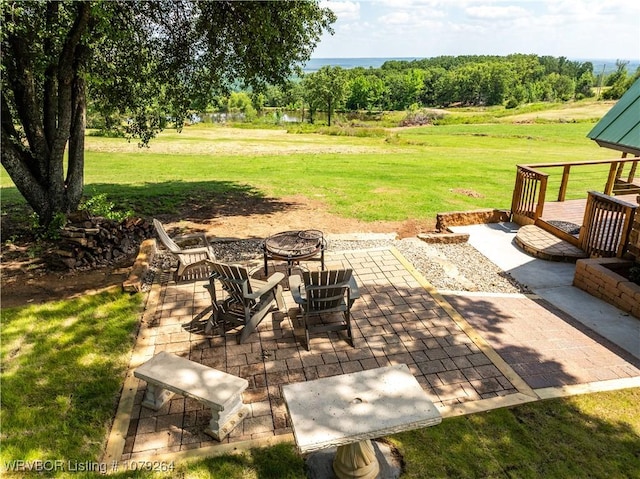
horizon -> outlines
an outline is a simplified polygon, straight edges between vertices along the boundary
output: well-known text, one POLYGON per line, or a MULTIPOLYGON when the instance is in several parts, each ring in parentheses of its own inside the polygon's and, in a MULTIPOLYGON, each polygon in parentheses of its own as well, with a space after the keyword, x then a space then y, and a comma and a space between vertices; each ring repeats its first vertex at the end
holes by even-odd
POLYGON ((510 50, 528 52, 535 51, 537 55, 581 59, 621 59, 635 62, 640 60, 640 3, 635 0, 572 0, 566 3, 553 0, 450 0, 446 2, 439 0, 321 0, 321 5, 331 9, 338 18, 333 25, 334 35, 323 33, 312 58, 430 58, 442 56, 484 55, 508 55, 510 50))
MULTIPOLYGON (((325 66, 338 66, 345 69, 349 69, 358 67, 367 68, 381 68, 384 63, 388 61, 409 61, 433 58, 435 57, 322 57, 313 57, 301 65, 304 71, 308 73, 314 72, 325 66)), ((617 61, 627 62, 627 73, 633 75, 640 67, 640 60, 629 60, 622 58, 613 59, 607 58, 573 58, 564 56, 567 60, 581 63, 588 62, 592 62, 594 74, 609 74, 617 70, 617 61)), ((508 55, 493 55, 500 57, 505 57, 508 55)), ((453 57, 465 55, 449 55, 453 57)))
POLYGON ((423 56, 342 56, 320 57, 312 56, 310 60, 350 59, 357 59, 361 60, 372 59, 376 60, 383 59, 400 59, 413 60, 428 59, 446 56, 456 57, 463 56, 493 56, 504 57, 512 55, 535 55, 541 57, 548 56, 557 57, 555 58, 563 57, 573 61, 612 61, 614 62, 619 60, 624 61, 628 61, 631 63, 639 63, 640 59, 631 59, 619 57, 599 58, 593 57, 577 58, 564 55, 545 55, 533 53, 512 53, 508 54, 467 54, 445 55, 423 56))

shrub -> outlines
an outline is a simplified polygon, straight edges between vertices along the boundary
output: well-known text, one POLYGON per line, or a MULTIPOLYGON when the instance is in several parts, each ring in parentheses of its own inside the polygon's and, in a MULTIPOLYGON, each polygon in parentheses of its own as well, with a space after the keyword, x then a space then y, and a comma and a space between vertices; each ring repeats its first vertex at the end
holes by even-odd
POLYGON ((107 195, 103 193, 93 196, 83 201, 79 206, 79 210, 88 212, 92 216, 98 216, 118 222, 133 216, 133 212, 129 210, 125 211, 119 211, 115 209, 115 204, 107 199, 107 195))
POLYGON ((443 114, 435 111, 422 109, 408 112, 404 119, 400 122, 400 126, 417 126, 433 124, 435 119, 436 120, 443 118, 443 114))

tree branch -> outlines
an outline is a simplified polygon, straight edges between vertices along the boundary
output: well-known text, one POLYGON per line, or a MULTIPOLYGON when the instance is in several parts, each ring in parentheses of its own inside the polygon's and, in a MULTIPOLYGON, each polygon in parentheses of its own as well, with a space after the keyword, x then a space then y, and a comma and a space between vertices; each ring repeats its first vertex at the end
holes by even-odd
MULTIPOLYGON (((44 41, 44 55, 46 59, 51 59, 45 70, 44 92, 43 105, 43 118, 44 130, 49 148, 53 148, 53 143, 57 126, 57 76, 56 78, 57 70, 54 60, 56 56, 55 53, 54 40, 48 35, 44 41)), ((59 2, 49 2, 46 6, 46 23, 48 31, 51 31, 58 20, 59 2)))
POLYGON ((49 155, 49 149, 45 138, 43 125, 35 89, 35 79, 33 75, 34 69, 30 63, 31 56, 23 38, 10 35, 8 39, 9 48, 13 51, 10 54, 14 61, 7 64, 7 73, 5 77, 10 84, 16 109, 20 122, 23 126, 26 137, 34 156, 38 162, 40 175, 44 176, 46 172, 46 159, 49 155))
MULTIPOLYGON (((77 70, 81 66, 76 63, 76 54, 82 35, 86 31, 90 18, 91 6, 90 2, 78 2, 77 7, 77 15, 64 43, 58 62, 57 76, 58 84, 57 97, 58 101, 57 114, 57 130, 52 145, 51 157, 55 158, 62 157, 71 132, 72 115, 75 110, 75 106, 72 102, 73 95, 72 91, 74 78, 77 70)), ((63 186, 63 165, 53 160, 49 165, 49 175, 51 186, 55 189, 63 186)))
POLYGON ((23 148, 12 138, 11 133, 7 128, 3 117, 1 146, 2 150, 1 157, 1 162, 4 167, 19 191, 23 195, 30 205, 38 204, 44 196, 44 190, 40 181, 33 173, 29 167, 33 162, 27 151, 23 148))

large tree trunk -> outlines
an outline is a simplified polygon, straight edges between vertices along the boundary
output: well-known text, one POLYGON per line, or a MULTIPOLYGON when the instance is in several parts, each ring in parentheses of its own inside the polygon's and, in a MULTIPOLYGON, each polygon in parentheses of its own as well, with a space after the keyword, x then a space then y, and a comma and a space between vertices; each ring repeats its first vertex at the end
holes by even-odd
MULTIPOLYGON (((35 73, 36 67, 34 57, 25 38, 9 34, 6 41, 7 51, 2 53, 8 55, 6 80, 10 89, 2 91, 2 164, 18 189, 37 215, 42 226, 48 226, 59 213, 66 214, 77 209, 82 196, 84 161, 84 139, 86 119, 86 106, 85 87, 81 71, 85 53, 80 42, 89 22, 91 5, 87 2, 78 2, 76 15, 71 28, 58 49, 52 41, 46 40, 42 43, 42 58, 47 61, 43 79, 35 73), (68 161, 65 178, 65 152, 68 147, 68 161), (22 132, 16 129, 15 124, 23 125, 22 132)), ((46 21, 48 25, 56 25, 59 6, 57 2, 47 3, 46 21)))
POLYGON ((60 122, 56 133, 58 137, 68 138, 68 141, 58 140, 61 144, 53 148, 45 148, 41 155, 34 155, 33 149, 17 143, 5 129, 7 125, 3 121, 2 142, 2 164, 18 189, 37 215, 42 226, 48 226, 58 213, 67 214, 77 209, 83 193, 84 149, 84 141, 86 118, 86 104, 83 81, 76 79, 72 98, 65 107, 70 111, 64 114, 70 117, 64 132, 60 128, 60 122), (66 179, 64 175, 65 150, 68 143, 68 161, 66 179))

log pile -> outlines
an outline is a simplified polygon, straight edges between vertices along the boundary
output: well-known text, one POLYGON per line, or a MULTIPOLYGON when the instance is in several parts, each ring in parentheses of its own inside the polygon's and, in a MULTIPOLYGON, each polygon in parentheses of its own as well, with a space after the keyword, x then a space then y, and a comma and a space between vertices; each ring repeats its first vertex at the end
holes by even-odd
POLYGON ((141 218, 131 218, 118 222, 100 217, 91 217, 87 215, 82 214, 69 216, 67 223, 60 233, 60 237, 55 254, 57 260, 69 269, 82 270, 117 265, 133 257, 137 252, 141 242, 154 235, 153 225, 141 218))

